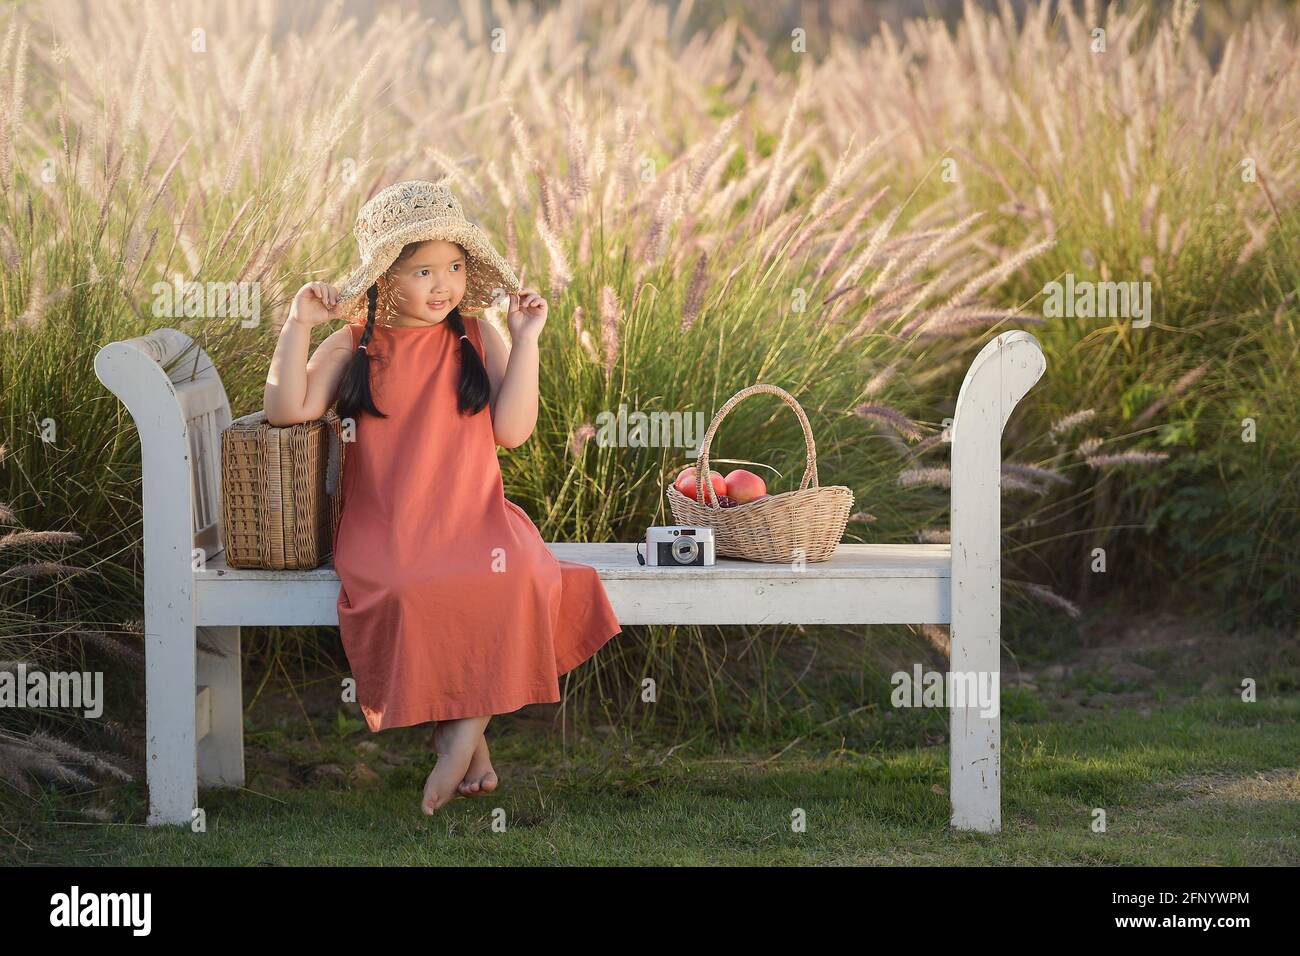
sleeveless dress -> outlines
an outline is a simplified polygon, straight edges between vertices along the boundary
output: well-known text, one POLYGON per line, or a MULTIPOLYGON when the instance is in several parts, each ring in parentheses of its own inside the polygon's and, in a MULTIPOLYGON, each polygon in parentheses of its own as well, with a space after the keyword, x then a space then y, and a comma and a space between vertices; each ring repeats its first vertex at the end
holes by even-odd
MULTIPOLYGON (((376 325, 369 346, 372 396, 385 419, 360 411, 344 457, 342 510, 333 546, 334 563, 341 582, 337 605, 341 640, 355 680, 358 702, 371 731, 432 721, 509 713, 529 704, 560 701, 558 677, 585 661, 622 629, 594 567, 556 559, 525 511, 504 496, 489 405, 476 415, 461 415, 455 401, 461 361, 459 336, 445 320, 427 327, 393 328, 376 325)), ((465 334, 486 363, 478 317, 465 315, 465 334)), ((352 346, 357 347, 364 326, 352 323, 352 346)))

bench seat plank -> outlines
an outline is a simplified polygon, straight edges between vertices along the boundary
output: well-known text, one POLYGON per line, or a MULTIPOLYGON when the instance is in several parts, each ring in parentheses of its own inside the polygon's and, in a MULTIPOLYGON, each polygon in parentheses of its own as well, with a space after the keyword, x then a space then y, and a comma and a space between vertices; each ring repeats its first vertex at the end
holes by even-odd
MULTIPOLYGON (((801 571, 786 565, 721 558, 710 568, 647 567, 636 563, 636 542, 590 543, 547 543, 558 559, 595 566, 621 624, 949 623, 951 556, 949 545, 842 544, 830 561, 807 563, 801 571)), ((337 625, 338 577, 331 563, 306 571, 273 571, 227 568, 221 553, 194 575, 199 625, 337 625)))

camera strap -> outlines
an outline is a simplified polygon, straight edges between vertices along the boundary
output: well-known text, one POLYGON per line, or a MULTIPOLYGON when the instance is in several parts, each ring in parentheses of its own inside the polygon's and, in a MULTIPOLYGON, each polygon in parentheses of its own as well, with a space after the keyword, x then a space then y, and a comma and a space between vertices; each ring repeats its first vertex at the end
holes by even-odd
POLYGON ((635 547, 638 563, 645 566, 645 559, 640 549, 641 547, 641 543, 637 543, 635 547))

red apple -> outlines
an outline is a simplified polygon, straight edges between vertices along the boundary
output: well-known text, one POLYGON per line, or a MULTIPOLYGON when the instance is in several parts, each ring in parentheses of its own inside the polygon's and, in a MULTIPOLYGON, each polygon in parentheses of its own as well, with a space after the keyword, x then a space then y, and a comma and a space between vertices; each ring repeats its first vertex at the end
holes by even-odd
POLYGON ((744 469, 736 469, 725 476, 724 480, 730 496, 740 503, 746 503, 767 496, 767 491, 765 483, 759 475, 744 469))
MULTIPOLYGON (((693 465, 683 470, 674 482, 674 487, 681 493, 694 500, 698 500, 696 496, 696 470, 693 465)), ((709 477, 715 496, 719 498, 729 493, 721 473, 709 469, 709 477)), ((705 499, 707 503, 708 497, 706 492, 705 499)))

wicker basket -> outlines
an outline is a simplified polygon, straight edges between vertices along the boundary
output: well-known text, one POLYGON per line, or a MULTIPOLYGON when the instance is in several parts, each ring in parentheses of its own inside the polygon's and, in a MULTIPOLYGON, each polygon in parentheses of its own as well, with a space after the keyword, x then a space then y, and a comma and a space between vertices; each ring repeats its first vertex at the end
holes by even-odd
POLYGON ((853 503, 853 490, 844 486, 818 486, 815 444, 809 423, 801 406, 787 391, 773 385, 757 384, 740 390, 718 410, 707 430, 696 465, 696 501, 669 485, 667 491, 670 508, 676 524, 711 527, 714 531, 716 555, 773 563, 790 563, 801 556, 809 563, 828 560, 839 546, 853 503), (708 455, 712 437, 726 414, 742 399, 759 392, 769 392, 782 398, 796 412, 804 433, 808 461, 798 490, 768 496, 724 509, 718 504, 711 482, 705 480, 709 467, 708 455))
POLYGON ((285 427, 271 426, 262 411, 235 420, 222 431, 221 442, 223 540, 228 567, 282 570, 317 568, 330 558, 342 505, 342 468, 345 443, 341 439, 339 417, 332 407, 321 419, 285 427))

